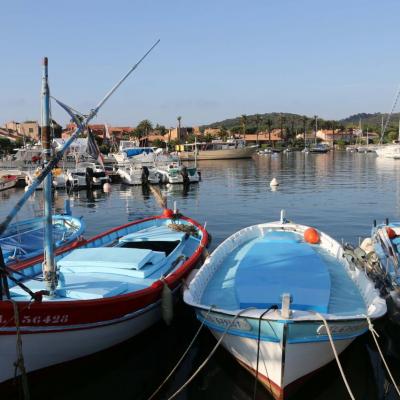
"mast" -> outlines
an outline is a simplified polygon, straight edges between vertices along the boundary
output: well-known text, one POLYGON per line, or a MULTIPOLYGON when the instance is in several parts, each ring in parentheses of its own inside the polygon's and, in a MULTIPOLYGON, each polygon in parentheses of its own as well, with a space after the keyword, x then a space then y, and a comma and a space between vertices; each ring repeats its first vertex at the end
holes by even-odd
MULTIPOLYGON (((53 235, 52 212, 52 172, 50 171, 44 179, 44 204, 45 202, 44 213, 45 230, 44 239, 44 255, 45 253, 43 268, 44 280, 50 295, 53 295, 57 284, 54 254, 53 235)), ((43 150, 45 168, 50 162, 52 156, 50 122, 50 96, 48 82, 48 60, 46 56, 43 60, 42 94, 41 127, 41 139, 43 150)))

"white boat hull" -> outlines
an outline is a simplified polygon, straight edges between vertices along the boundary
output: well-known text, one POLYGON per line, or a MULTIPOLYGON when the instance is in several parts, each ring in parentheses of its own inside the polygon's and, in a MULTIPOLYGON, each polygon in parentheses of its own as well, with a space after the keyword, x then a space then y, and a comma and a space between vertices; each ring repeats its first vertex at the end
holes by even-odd
POLYGON ((251 158, 258 148, 256 147, 249 147, 233 149, 209 150, 198 150, 198 154, 196 156, 194 151, 192 152, 179 152, 179 158, 183 161, 206 160, 232 159, 236 159, 251 158))
MULTIPOLYGON (((22 334, 22 347, 26 371, 29 372, 93 354, 132 338, 158 321, 161 317, 160 305, 158 303, 136 313, 124 320, 116 321, 107 325, 82 327, 75 330, 38 333, 22 334)), ((0 353, 2 357, 0 365, 0 383, 14 377, 14 364, 17 359, 15 334, 6 335, 2 334, 0 338, 0 353)))

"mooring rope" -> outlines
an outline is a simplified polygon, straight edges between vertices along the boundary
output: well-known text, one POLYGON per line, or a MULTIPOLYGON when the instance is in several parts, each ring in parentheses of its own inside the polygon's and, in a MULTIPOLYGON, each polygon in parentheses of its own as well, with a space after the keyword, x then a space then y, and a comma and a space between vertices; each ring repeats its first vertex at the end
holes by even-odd
POLYGON ((185 389, 198 374, 203 368, 211 358, 219 346, 233 324, 241 314, 252 309, 254 309, 254 307, 250 307, 250 308, 243 309, 238 312, 230 322, 226 328, 225 329, 223 333, 210 353, 202 363, 186 382, 171 396, 167 400, 171 400, 173 399, 185 389))
POLYGON ((11 302, 13 306, 15 324, 16 328, 16 345, 17 359, 14 364, 15 368, 15 378, 17 375, 17 370, 19 369, 21 373, 21 378, 23 394, 24 400, 29 400, 30 396, 28 382, 27 377, 24 360, 22 346, 22 342, 20 330, 20 323, 18 306, 17 302, 11 299, 6 300, 11 302))
POLYGON ((331 347, 333 352, 340 372, 350 397, 353 400, 355 400, 355 398, 348 383, 338 356, 334 343, 329 326, 326 320, 320 313, 316 312, 315 313, 323 322, 327 332, 331 347))
MULTIPOLYGON (((279 307, 276 305, 272 305, 260 315, 259 320, 258 330, 257 347, 256 367, 256 371, 254 384, 253 395, 253 400, 255 400, 257 391, 258 380, 259 368, 259 359, 260 349, 261 329, 261 324, 263 316, 273 309, 277 309, 279 307)), ((266 369, 268 381, 269 379, 268 372, 266 369)))
POLYGON ((211 311, 214 306, 211 306, 208 311, 206 315, 200 325, 196 333, 190 343, 181 357, 173 368, 167 376, 161 383, 159 386, 148 399, 148 400, 152 400, 165 384, 170 378, 182 362, 185 357, 193 345, 195 341, 200 333, 205 323, 206 318, 208 317, 211 311))
POLYGON ((394 387, 396 391, 400 398, 400 391, 394 379, 385 359, 382 352, 376 337, 379 337, 378 333, 375 330, 370 318, 366 315, 365 317, 368 323, 368 327, 371 333, 374 340, 379 353, 383 363, 389 376, 394 387))

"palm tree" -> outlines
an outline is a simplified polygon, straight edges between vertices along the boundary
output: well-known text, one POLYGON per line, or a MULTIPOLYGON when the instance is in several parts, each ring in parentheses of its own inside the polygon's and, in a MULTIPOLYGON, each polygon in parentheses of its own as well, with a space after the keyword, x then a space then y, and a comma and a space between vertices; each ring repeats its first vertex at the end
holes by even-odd
POLYGON ((315 145, 317 141, 317 132, 318 116, 316 115, 314 115, 315 127, 315 137, 314 135, 315 141, 315 145))
POLYGON ((259 142, 258 137, 259 133, 259 127, 260 123, 262 120, 262 118, 260 114, 256 114, 255 116, 256 128, 256 142, 258 146, 259 142))
POLYGON ((150 132, 153 128, 151 121, 150 121, 146 119, 146 120, 141 121, 138 125, 136 129, 139 133, 143 134, 143 135, 146 139, 144 140, 148 141, 148 136, 150 132))
MULTIPOLYGON (((280 131, 281 137, 282 139, 283 133, 283 126, 285 122, 285 116, 281 114, 280 115, 280 131)), ((286 145, 286 134, 284 138, 283 138, 286 145)))
POLYGON ((272 145, 271 140, 271 130, 273 123, 272 119, 270 118, 268 118, 266 122, 267 127, 269 136, 269 142, 270 146, 272 145))
POLYGON ((178 141, 180 141, 181 137, 181 121, 182 117, 180 116, 178 116, 177 119, 178 123, 178 127, 177 136, 178 141))
POLYGON ((303 139, 304 143, 304 147, 306 147, 306 136, 307 124, 308 120, 307 116, 303 116, 301 119, 303 123, 304 129, 303 139))
POLYGON ((241 117, 242 132, 244 137, 245 142, 246 140, 246 131, 247 119, 247 115, 243 114, 241 117))
POLYGON ((221 139, 225 141, 227 139, 228 133, 228 132, 225 126, 223 125, 222 124, 219 128, 219 134, 221 139))

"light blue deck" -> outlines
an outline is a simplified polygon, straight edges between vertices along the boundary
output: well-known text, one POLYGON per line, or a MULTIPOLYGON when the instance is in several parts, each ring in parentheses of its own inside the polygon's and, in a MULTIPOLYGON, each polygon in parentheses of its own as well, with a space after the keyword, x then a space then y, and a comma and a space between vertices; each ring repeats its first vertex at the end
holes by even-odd
MULTIPOLYGON (((170 273, 181 266, 185 259, 191 256, 194 250, 198 247, 201 236, 197 238, 170 229, 167 225, 170 220, 154 220, 130 227, 111 234, 81 248, 73 250, 62 257, 58 257, 59 283, 54 300, 61 301, 96 299, 134 292, 148 287, 162 276, 170 273), (163 252, 145 249, 117 247, 126 240, 130 242, 134 241, 150 241, 177 241, 177 245, 168 256, 163 252)), ((35 265, 26 272, 28 278, 23 280, 24 284, 34 291, 44 290, 44 283, 30 277, 40 278, 41 265, 35 265)), ((10 288, 12 296, 15 300, 22 301, 30 300, 29 296, 20 288, 10 282, 10 288)), ((45 298, 45 302, 53 299, 45 298)))
POLYGON ((293 299, 291 309, 304 310, 312 310, 325 313, 350 314, 365 312, 364 302, 356 286, 348 276, 342 264, 329 254, 320 250, 319 246, 314 246, 304 243, 300 235, 289 232, 269 232, 263 236, 249 241, 234 251, 225 259, 204 291, 201 304, 209 305, 213 304, 221 308, 231 310, 249 307, 265 309, 274 304, 281 305, 281 294, 290 293, 293 299))

